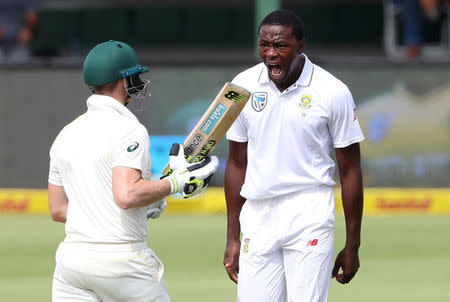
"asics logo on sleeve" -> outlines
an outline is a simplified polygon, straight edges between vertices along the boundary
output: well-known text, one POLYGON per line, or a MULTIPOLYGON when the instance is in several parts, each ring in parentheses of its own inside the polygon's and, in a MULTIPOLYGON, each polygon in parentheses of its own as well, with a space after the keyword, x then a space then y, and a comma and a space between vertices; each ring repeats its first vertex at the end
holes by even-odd
POLYGON ((139 147, 139 143, 137 142, 135 142, 127 148, 128 153, 129 152, 132 152, 138 148, 139 147))

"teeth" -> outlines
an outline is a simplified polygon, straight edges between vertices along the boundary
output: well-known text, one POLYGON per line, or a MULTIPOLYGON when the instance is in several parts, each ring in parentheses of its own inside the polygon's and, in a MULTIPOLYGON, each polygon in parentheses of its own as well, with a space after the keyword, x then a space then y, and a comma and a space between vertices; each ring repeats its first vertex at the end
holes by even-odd
POLYGON ((269 64, 270 72, 273 76, 277 76, 281 75, 282 71, 282 68, 277 64, 269 64))

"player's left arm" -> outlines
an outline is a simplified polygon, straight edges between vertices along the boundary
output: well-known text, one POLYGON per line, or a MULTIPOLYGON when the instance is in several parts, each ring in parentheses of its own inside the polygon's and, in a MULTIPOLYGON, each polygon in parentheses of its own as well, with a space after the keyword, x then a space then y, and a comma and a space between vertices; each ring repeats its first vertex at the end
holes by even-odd
POLYGON ((69 202, 63 186, 54 185, 48 182, 48 195, 49 209, 52 220, 59 222, 65 223, 66 222, 68 202, 69 202))
POLYGON ((332 273, 332 277, 335 277, 337 281, 343 284, 348 283, 354 277, 358 270, 360 265, 358 252, 360 244, 360 238, 363 207, 363 193, 362 176, 359 143, 355 143, 343 148, 336 148, 336 157, 339 169, 339 174, 341 185, 341 193, 346 224, 346 238, 345 247, 339 253, 336 258, 335 264, 332 273), (338 273, 340 268, 342 268, 342 273, 338 273))
POLYGON ((55 140, 51 148, 49 153, 50 157, 49 172, 48 181, 48 198, 49 210, 51 218, 55 221, 64 223, 66 222, 68 202, 69 202, 68 198, 64 189, 62 179, 58 165, 58 158, 57 153, 60 143, 61 132, 55 140))

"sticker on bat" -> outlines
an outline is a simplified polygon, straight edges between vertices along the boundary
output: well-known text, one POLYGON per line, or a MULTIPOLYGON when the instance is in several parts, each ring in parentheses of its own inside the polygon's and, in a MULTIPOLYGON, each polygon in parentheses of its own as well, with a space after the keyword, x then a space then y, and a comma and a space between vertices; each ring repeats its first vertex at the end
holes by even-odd
POLYGON ((185 158, 194 153, 194 152, 202 142, 203 140, 203 139, 202 135, 196 134, 190 143, 184 148, 185 154, 185 158))
POLYGON ((209 116, 202 126, 201 129, 205 134, 209 134, 216 124, 220 119, 226 111, 227 107, 220 103, 218 103, 211 114, 209 116))
POLYGON ((204 159, 209 153, 215 145, 216 143, 216 141, 212 140, 210 140, 203 146, 201 152, 198 154, 193 162, 198 162, 204 159))
POLYGON ((236 103, 238 103, 244 100, 245 100, 246 97, 243 95, 239 94, 239 93, 232 90, 230 90, 226 95, 225 93, 225 97, 231 100, 236 103))

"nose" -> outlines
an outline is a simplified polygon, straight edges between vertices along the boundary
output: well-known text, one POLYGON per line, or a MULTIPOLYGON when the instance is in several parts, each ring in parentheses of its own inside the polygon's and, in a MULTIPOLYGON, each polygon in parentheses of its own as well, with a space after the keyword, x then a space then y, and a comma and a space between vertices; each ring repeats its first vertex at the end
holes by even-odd
POLYGON ((268 47, 268 48, 266 52, 266 56, 269 58, 272 58, 277 57, 278 54, 276 50, 273 46, 272 46, 268 47))

